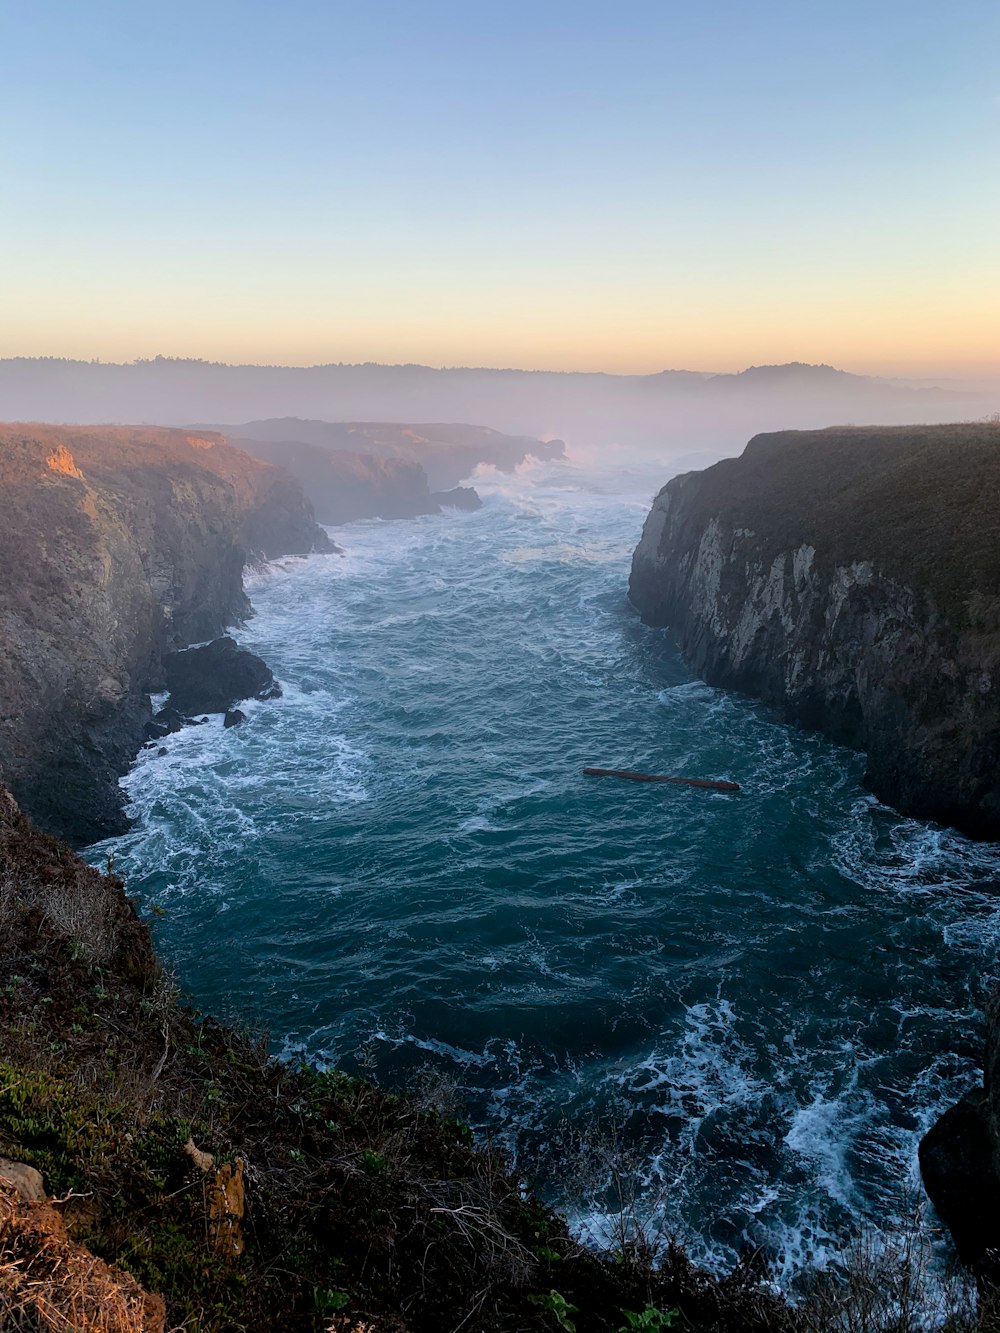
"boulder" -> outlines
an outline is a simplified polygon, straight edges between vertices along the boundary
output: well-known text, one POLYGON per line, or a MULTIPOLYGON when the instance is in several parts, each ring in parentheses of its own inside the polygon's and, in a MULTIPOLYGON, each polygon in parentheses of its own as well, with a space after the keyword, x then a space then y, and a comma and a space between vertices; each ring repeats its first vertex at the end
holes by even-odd
POLYGON ((157 738, 176 733, 180 731, 184 725, 192 720, 183 716, 176 708, 166 707, 155 714, 152 721, 147 727, 147 735, 150 727, 160 728, 156 734, 157 738))
POLYGON ((919 1148, 920 1169, 926 1190, 939 1216, 950 1232, 960 1260, 980 1280, 995 1286, 1000 1275, 1000 1181, 993 1166, 988 1097, 983 1088, 974 1088, 939 1118, 921 1141, 919 1148))
POLYGON ((987 1002, 983 1086, 972 1089, 937 1120, 919 1144, 919 1162, 924 1185, 935 1209, 950 1232, 961 1262, 975 1274, 981 1293, 989 1293, 994 1300, 1000 1292, 1000 988, 996 988, 987 1002))
POLYGON ((241 647, 230 637, 224 636, 208 644, 168 654, 164 660, 164 677, 170 694, 169 707, 181 714, 229 711, 235 703, 248 698, 264 699, 276 697, 281 694, 269 667, 260 657, 241 647))
POLYGON ((224 728, 228 729, 239 725, 246 721, 246 715, 242 710, 236 709, 231 709, 226 712, 224 720, 224 728))
POLYGON ((45 1202, 47 1198, 42 1175, 38 1170, 25 1164, 0 1157, 0 1178, 12 1185, 17 1191, 22 1200, 30 1202, 45 1202))
POLYGON ((434 492, 430 495, 430 501, 439 508, 454 508, 466 511, 475 511, 482 507, 482 501, 474 488, 459 486, 449 490, 434 492))

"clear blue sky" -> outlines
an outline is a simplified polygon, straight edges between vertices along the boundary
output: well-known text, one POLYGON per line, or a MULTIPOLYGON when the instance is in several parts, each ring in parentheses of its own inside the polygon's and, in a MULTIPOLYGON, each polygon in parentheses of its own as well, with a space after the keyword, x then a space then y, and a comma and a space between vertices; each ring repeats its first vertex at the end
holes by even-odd
POLYGON ((0 187, 0 354, 47 354, 124 359, 157 353, 282 362, 367 359, 628 369, 727 368, 769 360, 825 360, 859 369, 979 368, 1000 361, 1000 3, 919 0, 608 3, 305 3, 127 3, 0 0, 0 187))

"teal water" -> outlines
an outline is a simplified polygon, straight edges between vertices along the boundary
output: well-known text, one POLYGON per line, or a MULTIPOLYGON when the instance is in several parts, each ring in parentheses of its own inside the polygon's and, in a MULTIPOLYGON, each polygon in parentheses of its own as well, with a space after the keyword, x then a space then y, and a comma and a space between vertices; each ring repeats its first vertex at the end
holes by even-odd
POLYGON ((286 688, 280 702, 246 706, 250 722, 227 733, 218 720, 169 739, 167 757, 143 754, 126 781, 137 822, 130 834, 90 849, 97 863, 111 854, 152 921, 158 945, 200 1008, 269 1028, 277 1051, 367 1071, 400 1086, 428 1064, 458 1080, 470 1120, 502 1139, 588 1236, 607 1235, 605 1204, 573 1182, 571 1136, 614 1128, 653 1220, 663 1215, 704 1261, 724 1266, 748 1243, 765 1246, 786 1278, 808 1261, 824 1263, 861 1218, 886 1228, 911 1208, 917 1139, 939 1110, 976 1080, 982 1002, 1000 941, 1000 854, 944 829, 895 816, 861 790, 862 757, 776 722, 761 706, 695 682, 665 633, 643 627, 625 599, 629 559, 663 469, 613 469, 567 462, 478 477, 483 511, 334 529, 347 554, 281 562, 249 580, 256 616, 238 637, 265 657, 286 688), (739 796, 583 778, 586 764, 737 779, 739 796))

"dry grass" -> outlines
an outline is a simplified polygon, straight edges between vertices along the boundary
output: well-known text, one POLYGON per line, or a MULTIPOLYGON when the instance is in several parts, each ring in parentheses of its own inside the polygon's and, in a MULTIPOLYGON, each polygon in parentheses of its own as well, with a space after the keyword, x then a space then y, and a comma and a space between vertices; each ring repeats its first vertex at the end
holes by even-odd
POLYGON ((19 896, 13 874, 7 869, 0 872, 0 934, 11 930, 16 919, 16 912, 19 896))
POLYGON ((101 1261, 69 1239, 60 1216, 48 1205, 22 1202, 13 1187, 0 1180, 0 1328, 19 1333, 163 1333, 165 1311, 161 1300, 147 1296, 135 1281, 101 1261))
POLYGON ((924 1224, 922 1205, 911 1208, 905 1222, 890 1234, 864 1228, 847 1247, 838 1271, 815 1275, 800 1310, 803 1333, 917 1333, 926 1329, 971 1330, 977 1328, 974 1289, 960 1276, 942 1272, 934 1256, 933 1235, 924 1224))
POLYGON ((84 961, 98 964, 107 962, 114 952, 117 942, 117 921, 120 911, 117 894, 110 886, 112 882, 107 880, 76 880, 56 885, 39 887, 33 897, 53 931, 74 943, 84 961))

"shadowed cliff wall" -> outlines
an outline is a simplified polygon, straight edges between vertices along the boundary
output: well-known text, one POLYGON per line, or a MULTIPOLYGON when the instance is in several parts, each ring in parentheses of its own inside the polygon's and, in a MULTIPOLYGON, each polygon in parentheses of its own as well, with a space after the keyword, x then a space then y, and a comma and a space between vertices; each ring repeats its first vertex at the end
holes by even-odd
POLYGON ((147 691, 159 685, 160 659, 164 649, 215 636, 250 610, 241 583, 246 558, 331 548, 296 484, 285 472, 244 456, 217 437, 158 429, 0 426, 0 571, 0 774, 38 825, 79 845, 125 827, 117 781, 132 759, 148 712, 147 691))
POLYGON ((866 782, 879 798, 909 814, 954 824, 977 837, 1000 838, 1000 425, 985 423, 935 427, 849 428, 757 436, 740 458, 673 479, 656 497, 633 560, 629 595, 647 623, 670 627, 696 672, 710 683, 758 696, 792 720, 868 752, 866 782))

